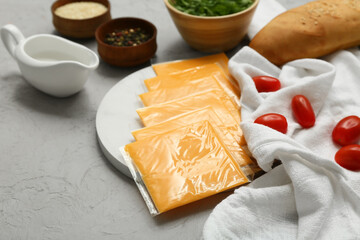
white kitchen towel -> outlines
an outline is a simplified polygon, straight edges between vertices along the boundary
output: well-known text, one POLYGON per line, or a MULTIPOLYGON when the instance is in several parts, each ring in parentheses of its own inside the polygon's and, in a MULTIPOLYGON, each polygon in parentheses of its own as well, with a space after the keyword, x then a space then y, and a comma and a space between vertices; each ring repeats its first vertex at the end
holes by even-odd
MULTIPOLYGON (((242 107, 242 127, 250 150, 258 161, 261 168, 268 172, 247 186, 238 189, 215 208, 204 225, 203 236, 204 240, 217 239, 356 239, 360 239, 360 172, 351 172, 340 167, 334 160, 334 156, 339 147, 332 142, 331 133, 338 120, 350 115, 360 115, 360 50, 356 48, 340 51, 320 59, 302 59, 287 63, 281 69, 272 64, 249 47, 244 47, 229 61, 229 68, 234 77, 238 80, 242 91, 241 101, 242 107), (310 100, 316 114, 316 125, 309 129, 304 129, 294 120, 291 109, 291 98, 298 94, 304 95, 310 100), (289 126, 287 135, 253 122, 260 115, 271 112, 282 114, 287 118, 289 126), (258 75, 269 75, 280 79, 282 87, 279 91, 270 93, 258 93, 251 78, 258 75), (273 159, 279 159, 283 164, 271 170, 273 159)), ((267 14, 266 5, 272 4, 273 0, 262 0, 261 14, 267 14)), ((255 15, 254 22, 258 21, 255 15)))

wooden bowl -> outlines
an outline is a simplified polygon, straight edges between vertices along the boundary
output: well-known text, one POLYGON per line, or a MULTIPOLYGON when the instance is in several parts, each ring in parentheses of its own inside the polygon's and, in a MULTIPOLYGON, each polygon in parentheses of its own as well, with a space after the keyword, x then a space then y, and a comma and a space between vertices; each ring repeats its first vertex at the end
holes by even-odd
POLYGON ((107 22, 101 25, 96 31, 95 35, 98 45, 98 52, 101 58, 106 62, 112 65, 124 67, 135 66, 147 62, 152 57, 153 57, 157 49, 157 45, 156 41, 157 31, 156 27, 151 23, 145 20, 138 18, 118 18, 107 22), (106 34, 113 32, 115 30, 119 30, 132 28, 136 28, 139 27, 147 32, 151 36, 150 39, 143 43, 136 46, 129 46, 123 47, 113 46, 108 44, 104 42, 106 34))
POLYGON ((184 13, 178 10, 168 2, 173 0, 171 0, 164 0, 166 6, 175 25, 185 41, 192 47, 200 51, 207 52, 217 52, 230 50, 240 43, 246 34, 259 0, 255 0, 253 4, 246 10, 236 13, 223 16, 209 17, 196 16, 184 13))
POLYGON ((53 18, 53 24, 55 28, 61 35, 72 38, 90 38, 94 37, 96 29, 103 23, 107 21, 111 20, 110 8, 110 4, 108 0, 58 0, 52 4, 51 10, 53 18), (96 2, 102 4, 108 8, 106 12, 98 16, 92 18, 82 19, 70 19, 61 17, 55 14, 55 10, 59 7, 69 3, 78 2, 87 2, 96 2))

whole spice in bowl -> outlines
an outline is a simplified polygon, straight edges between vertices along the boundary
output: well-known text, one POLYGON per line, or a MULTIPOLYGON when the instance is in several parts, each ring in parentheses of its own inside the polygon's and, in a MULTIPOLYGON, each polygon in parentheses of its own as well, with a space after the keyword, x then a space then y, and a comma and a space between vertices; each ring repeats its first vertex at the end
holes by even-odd
POLYGON ((157 45, 156 41, 157 31, 156 27, 151 23, 143 19, 127 17, 129 18, 120 18, 114 19, 103 24, 97 28, 95 35, 98 45, 98 52, 102 60, 112 65, 123 67, 135 66, 149 61, 154 55, 157 49, 157 45))
POLYGON ((123 47, 124 46, 136 46, 141 44, 149 40, 151 36, 143 29, 139 27, 135 28, 127 28, 125 29, 112 31, 111 33, 106 34, 106 36, 104 42, 110 45, 123 47))

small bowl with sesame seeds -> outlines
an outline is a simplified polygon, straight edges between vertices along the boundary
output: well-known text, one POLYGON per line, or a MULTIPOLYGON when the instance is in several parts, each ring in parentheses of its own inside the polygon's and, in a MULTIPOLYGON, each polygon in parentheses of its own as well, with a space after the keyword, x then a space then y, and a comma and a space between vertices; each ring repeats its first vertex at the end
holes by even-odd
POLYGON ((56 30, 62 35, 66 37, 79 39, 84 38, 93 38, 95 34, 96 29, 103 23, 111 20, 110 7, 110 2, 107 0, 57 0, 52 4, 51 9, 53 20, 53 24, 56 30))
POLYGON ((156 37, 157 35, 157 29, 153 24, 146 20, 138 18, 132 18, 128 17, 126 18, 120 18, 114 19, 103 24, 96 30, 95 35, 98 45, 98 52, 102 60, 112 65, 123 67, 129 67, 139 65, 149 61, 154 55, 157 49, 156 37))

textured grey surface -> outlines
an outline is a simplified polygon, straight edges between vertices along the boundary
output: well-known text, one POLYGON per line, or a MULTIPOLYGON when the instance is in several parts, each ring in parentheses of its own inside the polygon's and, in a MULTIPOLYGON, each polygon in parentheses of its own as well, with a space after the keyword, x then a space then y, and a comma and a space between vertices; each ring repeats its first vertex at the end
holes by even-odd
MULTIPOLYGON (((119 81, 127 75, 150 65, 150 62, 134 68, 121 68, 113 67, 101 62, 99 67, 91 76, 84 89, 78 94, 69 98, 59 99, 48 96, 34 89, 24 81, 15 62, 6 51, 0 43, 0 239, 175 239, 199 239, 204 222, 214 206, 228 194, 221 194, 178 209, 154 218, 150 216, 146 207, 133 181, 120 173, 107 161, 100 150, 96 139, 95 118, 98 106, 106 92, 119 81)), ((160 62, 178 59, 204 56, 188 47, 176 30, 161 0, 122 0, 112 2, 112 17, 134 16, 144 18, 154 23, 158 29, 158 51, 152 62, 160 62)), ((17 26, 26 37, 40 33, 56 34, 51 21, 50 7, 53 1, 45 0, 24 1, 20 0, 0 0, 0 26, 11 23, 17 26)), ((83 40, 78 42, 97 52, 95 40, 83 40)), ((230 57, 240 47, 227 53, 230 57)), ((292 1, 280 1, 287 3, 292 1)))

